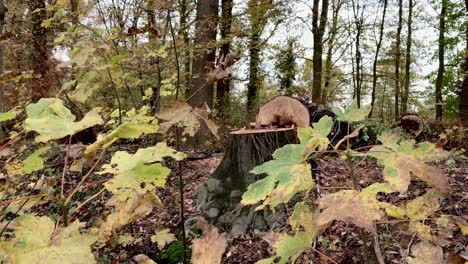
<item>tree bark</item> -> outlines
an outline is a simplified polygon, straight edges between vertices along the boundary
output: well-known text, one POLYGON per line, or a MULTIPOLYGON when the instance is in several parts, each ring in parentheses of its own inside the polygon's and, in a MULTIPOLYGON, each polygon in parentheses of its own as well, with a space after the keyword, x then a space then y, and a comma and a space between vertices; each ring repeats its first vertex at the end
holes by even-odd
POLYGON ((184 52, 183 50, 184 57, 183 62, 184 60, 183 74, 182 72, 183 78, 183 85, 185 88, 185 96, 187 99, 190 95, 191 85, 190 87, 191 75, 191 58, 189 32, 189 25, 187 20, 188 16, 188 0, 181 0, 180 5, 180 32, 182 36, 184 44, 184 52))
POLYGON ((322 7, 320 16, 319 20, 319 0, 313 0, 312 21, 312 29, 314 46, 313 55, 313 78, 312 97, 312 101, 317 105, 321 104, 322 94, 322 69, 323 41, 323 37, 325 30, 327 21, 328 9, 328 0, 322 0, 322 7))
MULTIPOLYGON (((230 38, 232 19, 233 0, 222 0, 222 13, 220 27, 221 39, 222 43, 221 48, 221 54, 225 55, 229 54, 230 44, 230 38)), ((222 117, 224 114, 225 108, 227 101, 226 95, 230 93, 230 79, 223 79, 217 82, 217 101, 218 111, 222 117)))
POLYGON ((353 7, 354 20, 356 28, 356 38, 355 42, 356 54, 356 83, 354 97, 356 100, 358 108, 360 108, 361 102, 361 95, 363 78, 362 63, 362 56, 360 48, 360 43, 363 26, 364 20, 363 14, 364 12, 364 6, 360 6, 359 0, 358 0, 356 6, 355 1, 352 1, 353 7))
POLYGON ((382 20, 380 26, 379 39, 376 46, 376 51, 373 64, 372 80, 372 84, 371 105, 371 109, 369 113, 369 118, 372 118, 375 102, 376 96, 377 74, 377 67, 380 49, 382 43, 383 35, 385 20, 387 5, 387 0, 383 0, 383 7, 382 20))
MULTIPOLYGON (((6 8, 4 4, 4 0, 0 0, 0 35, 3 34, 3 29, 5 22, 6 8)), ((3 107, 4 99, 4 88, 3 83, 0 83, 0 112, 4 112, 4 105, 3 107)), ((3 58, 4 60, 3 53, 3 45, 1 45, 0 48, 0 75, 3 74, 3 58)), ((3 127, 0 123, 0 141, 4 139, 4 134, 3 127)))
POLYGON ((402 22, 403 24, 402 17, 402 9, 403 3, 402 5, 403 0, 399 0, 398 24, 397 31, 395 53, 395 98, 394 107, 395 117, 394 115, 395 120, 398 120, 400 115, 399 113, 400 107, 399 109, 400 91, 400 63, 401 49, 400 44, 401 40, 402 22))
POLYGON ((338 22, 338 18, 339 12, 344 2, 341 0, 334 0, 332 3, 333 14, 332 17, 332 23, 327 44, 327 50, 325 66, 325 71, 324 84, 322 94, 322 104, 326 106, 328 103, 330 94, 329 91, 330 81, 332 77, 332 59, 333 49, 337 32, 338 22))
POLYGON ((41 25, 44 20, 47 19, 46 12, 46 6, 44 0, 29 0, 29 10, 31 14, 32 36, 32 53, 31 68, 32 68, 34 77, 32 83, 32 101, 35 102, 46 96, 49 90, 49 84, 46 79, 46 75, 48 71, 48 60, 47 37, 47 30, 41 25))
POLYGON ((413 4, 413 0, 409 0, 408 21, 407 43, 406 48, 406 54, 405 73, 405 77, 404 90, 402 96, 402 111, 401 109, 402 114, 406 114, 408 110, 409 86, 410 88, 410 74, 411 56, 412 34, 412 20, 413 4))
POLYGON ((441 121, 443 114, 443 102, 442 93, 444 77, 445 66, 444 62, 445 44, 445 27, 446 19, 445 21, 447 5, 447 0, 442 0, 441 12, 439 18, 439 36, 438 43, 439 45, 438 50, 438 54, 439 66, 437 75, 435 92, 436 110, 436 120, 441 121))
POLYGON ((214 0, 198 0, 197 3, 194 48, 194 54, 192 82, 189 103, 193 107, 201 105, 205 103, 212 109, 213 107, 213 84, 209 84, 206 82, 204 74, 207 63, 215 61, 215 50, 214 43, 216 40, 218 11, 218 1, 214 0))
MULTIPOLYGON (((464 79, 461 85, 460 94, 459 115, 460 119, 462 123, 465 127, 468 127, 468 27, 465 28, 466 44, 465 51, 464 72, 464 79)), ((468 0, 465 0, 465 7, 467 14, 468 12, 468 0)))
MULTIPOLYGON (((151 88, 152 88, 152 95, 149 101, 151 111, 154 115, 159 110, 160 106, 160 90, 162 78, 161 74, 160 65, 160 57, 156 57, 151 63, 154 68, 156 72, 156 81, 151 88)), ((147 28, 154 28, 156 25, 155 8, 155 0, 147 0, 146 17, 147 15, 147 28)), ((158 45, 158 41, 157 37, 153 34, 149 34, 149 44, 152 49, 156 49, 158 45)))
POLYGON ((261 51, 259 46, 260 38, 260 33, 256 33, 251 35, 249 43, 249 55, 250 59, 249 66, 249 81, 247 89, 247 102, 248 120, 251 120, 255 115, 255 109, 257 105, 257 101, 258 91, 261 87, 260 68, 259 70, 260 62, 260 55, 261 51))

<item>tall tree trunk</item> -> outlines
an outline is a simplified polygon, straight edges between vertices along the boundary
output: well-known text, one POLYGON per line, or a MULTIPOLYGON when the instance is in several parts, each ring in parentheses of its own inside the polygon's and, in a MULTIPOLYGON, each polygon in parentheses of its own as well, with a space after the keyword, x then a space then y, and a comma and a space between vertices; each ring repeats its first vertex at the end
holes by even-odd
POLYGON ((193 72, 191 89, 189 102, 191 106, 197 106, 206 102, 209 107, 213 108, 213 84, 208 84, 205 79, 204 72, 207 62, 213 62, 215 59, 215 50, 214 43, 216 40, 218 8, 218 1, 214 0, 197 0, 196 19, 196 24, 194 45, 193 72))
MULTIPOLYGON (((222 0, 222 13, 220 27, 221 39, 222 43, 221 48, 221 52, 225 57, 229 53, 230 45, 230 38, 232 19, 233 0, 222 0)), ((219 112, 221 116, 224 114, 225 106, 227 100, 226 95, 228 95, 230 91, 230 79, 223 79, 217 82, 217 104, 219 112)))
POLYGON ((443 110, 443 102, 442 95, 443 83, 445 67, 444 63, 445 43, 445 26, 446 20, 445 20, 447 4, 447 0, 442 0, 441 13, 440 12, 439 23, 440 23, 439 28, 439 34, 438 45, 439 43, 438 54, 439 66, 437 75, 435 92, 436 110, 436 120, 442 120, 443 110))
POLYGON ((371 109, 369 113, 369 118, 372 118, 374 107, 376 96, 377 75, 377 67, 379 54, 382 42, 385 20, 387 5, 387 0, 383 0, 383 7, 382 20, 380 26, 379 39, 377 43, 375 56, 373 64, 372 83, 371 106, 371 109))
POLYGON ((408 109, 409 88, 410 86, 410 73, 411 55, 412 33, 412 18, 413 4, 413 0, 409 0, 408 21, 407 43, 406 48, 406 54, 405 73, 405 77, 404 90, 402 94, 402 103, 401 101, 402 107, 402 114, 406 114, 408 109))
POLYGON ((319 0, 314 0, 313 3, 312 29, 314 46, 313 55, 313 78, 312 97, 312 101, 317 104, 321 104, 322 94, 322 66, 323 44, 323 37, 325 30, 327 21, 328 9, 328 0, 322 0, 322 7, 319 21, 319 0))
POLYGON ((327 44, 327 51, 325 65, 325 71, 324 84, 322 94, 322 104, 327 105, 329 100, 330 93, 329 92, 330 81, 332 77, 332 57, 334 44, 337 32, 338 18, 339 12, 344 2, 341 0, 333 0, 332 5, 333 14, 332 17, 332 23, 327 44))
POLYGON ((190 50, 191 48, 189 36, 189 30, 190 26, 187 20, 188 18, 188 0, 181 0, 180 3, 180 32, 182 36, 184 44, 183 57, 183 66, 184 64, 183 71, 183 85, 185 88, 185 96, 187 99, 190 95, 191 85, 190 87, 191 75, 191 54, 190 50))
POLYGON ((394 110, 395 115, 394 116, 395 120, 398 120, 400 115, 399 112, 400 88, 400 65, 401 49, 400 44, 401 40, 402 22, 403 24, 402 17, 402 9, 403 3, 402 5, 403 0, 399 0, 399 10, 398 15, 399 13, 396 41, 396 45, 395 50, 396 48, 395 57, 395 99, 394 106, 395 112, 394 110))
MULTIPOLYGON (((4 0, 0 0, 0 35, 3 34, 3 29, 5 22, 5 18, 6 8, 4 4, 4 0)), ((4 97, 4 88, 3 83, 0 83, 0 112, 4 111, 3 107, 4 97)), ((1 45, 0 48, 0 75, 3 74, 3 45, 1 45)), ((4 132, 2 126, 0 122, 0 140, 4 140, 4 132)))
POLYGON ((34 77, 32 84, 32 101, 35 102, 46 96, 49 90, 49 84, 46 79, 46 75, 48 71, 48 61, 47 38, 47 30, 41 25, 44 20, 47 19, 46 12, 46 6, 44 0, 29 0, 29 10, 31 14, 32 36, 33 56, 31 62, 34 77))
MULTIPOLYGON (((160 105, 160 90, 162 78, 161 74, 160 65, 160 57, 156 57, 151 63, 154 68, 156 72, 156 81, 151 88, 152 88, 152 95, 149 101, 150 107, 153 114, 159 111, 160 105)), ((147 0, 146 17, 147 15, 147 27, 152 28, 156 26, 155 8, 156 8, 155 0, 147 0)), ((158 45, 158 41, 157 37, 153 34, 149 34, 149 44, 152 49, 156 49, 158 45)))
POLYGON ((356 84, 354 96, 354 100, 356 98, 357 106, 360 107, 361 101, 361 94, 363 78, 362 63, 362 56, 360 48, 360 43, 363 26, 364 20, 363 14, 364 10, 364 6, 360 6, 359 0, 358 0, 356 5, 354 0, 352 2, 353 6, 354 20, 356 28, 356 38, 355 42, 356 54, 356 84))
POLYGON ((260 38, 260 33, 256 32, 252 34, 249 43, 249 55, 250 59, 249 68, 249 81, 247 89, 247 105, 248 117, 247 115, 248 120, 252 119, 255 115, 255 109, 257 105, 257 101, 258 91, 261 87, 260 68, 259 70, 260 62, 260 58, 261 52, 259 44, 260 38))
MULTIPOLYGON (((461 85, 460 94, 459 115, 460 119, 462 123, 465 127, 468 127, 468 27, 465 28, 466 44, 465 51, 464 72, 464 79, 461 85)), ((467 14, 468 12, 468 0, 465 0, 465 7, 467 14)))

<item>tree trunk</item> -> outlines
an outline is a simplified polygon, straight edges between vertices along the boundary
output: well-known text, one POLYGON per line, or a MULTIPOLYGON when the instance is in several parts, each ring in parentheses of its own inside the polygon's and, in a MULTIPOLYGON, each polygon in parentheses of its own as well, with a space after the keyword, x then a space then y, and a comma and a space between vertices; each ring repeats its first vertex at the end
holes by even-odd
POLYGON ((408 23, 407 41, 406 50, 405 76, 404 90, 402 96, 402 103, 401 101, 402 107, 402 114, 406 114, 408 110, 409 86, 410 88, 410 73, 411 55, 412 33, 412 18, 413 4, 413 0, 409 0, 408 23))
POLYGON ((31 13, 32 35, 32 46, 33 50, 31 64, 34 76, 32 82, 32 101, 35 102, 46 96, 49 90, 49 84, 47 79, 46 81, 46 75, 48 71, 48 61, 47 38, 47 30, 41 25, 44 20, 47 19, 46 12, 46 6, 44 0, 29 0, 29 9, 31 13))
POLYGON ((379 54, 382 42, 385 20, 387 5, 387 0, 383 0, 383 7, 382 20, 380 26, 379 39, 376 47, 376 51, 373 64, 372 83, 371 105, 371 109, 369 113, 369 118, 372 118, 375 103, 377 79, 377 66, 379 54))
POLYGON ((362 11, 358 0, 357 5, 352 0, 353 8, 354 20, 356 28, 356 39, 355 43, 356 51, 356 84, 354 96, 356 100, 358 108, 360 108, 361 102, 361 94, 363 78, 362 65, 362 56, 360 48, 360 43, 363 26, 364 20, 363 14, 364 12, 364 7, 362 7, 362 11))
MULTIPOLYGON (((222 0, 222 14, 220 26, 221 39, 222 43, 221 48, 221 54, 225 55, 229 54, 230 44, 230 38, 232 19, 233 0, 222 0)), ((228 95, 230 91, 230 79, 223 79, 217 82, 217 101, 218 111, 222 117, 224 115, 225 107, 227 100, 226 95, 228 95)))
MULTIPOLYGON (((5 22, 5 18, 6 8, 4 4, 4 0, 0 0, 0 35, 3 34, 3 29, 5 22)), ((0 113, 4 111, 3 101, 4 103, 4 88, 3 83, 0 83, 0 113)), ((3 53, 3 45, 1 45, 0 48, 0 75, 3 74, 3 58, 4 60, 3 53)), ((4 139, 4 132, 2 126, 0 122, 0 141, 4 139)))
POLYGON ((180 7, 180 32, 182 36, 184 44, 184 61, 183 66, 184 64, 183 71, 183 85, 185 88, 185 96, 187 99, 190 95, 191 85, 190 87, 191 73, 191 67, 190 69, 191 61, 190 48, 189 29, 190 27, 187 21, 188 15, 187 11, 188 9, 188 4, 187 0, 181 0, 180 7))
POLYGON ((249 68, 249 80, 247 94, 247 108, 248 114, 247 119, 250 120, 255 116, 255 109, 258 103, 258 91, 261 87, 260 68, 259 70, 260 62, 260 53, 261 51, 259 45, 260 38, 260 34, 256 33, 251 36, 249 43, 249 55, 250 59, 249 68))
POLYGON ((400 60, 401 52, 400 45, 401 39, 402 23, 402 0, 399 0, 398 25, 397 31, 395 53, 395 103, 394 101, 395 117, 394 115, 395 120, 398 120, 400 115, 399 113, 400 87, 400 60))
MULTIPOLYGON (((151 110, 151 113, 155 114, 159 110, 160 106, 160 90, 162 78, 159 63, 160 65, 160 57, 156 57, 151 63, 154 68, 156 72, 156 81, 151 88, 152 88, 152 95, 149 101, 150 106, 151 110)), ((154 28, 156 25, 155 8, 155 0, 147 0, 146 17, 147 15, 147 28, 154 28)), ((149 44, 152 49, 157 49, 158 44, 158 40, 156 34, 149 34, 149 44)))
POLYGON ((344 2, 340 0, 334 0, 332 4, 333 13, 332 18, 332 23, 327 44, 327 52, 325 66, 325 70, 324 85, 322 93, 322 98, 321 100, 322 104, 326 106, 328 103, 330 94, 328 90, 330 85, 330 81, 332 77, 332 60, 333 48, 337 32, 338 18, 339 12, 344 2))
POLYGON ((278 218, 273 216, 271 212, 264 210, 257 211, 251 206, 244 206, 240 205, 242 195, 250 184, 258 180, 258 177, 250 172, 253 168, 271 159, 272 153, 277 149, 287 144, 297 143, 297 137, 295 129, 283 128, 285 129, 267 130, 244 130, 233 132, 229 135, 229 143, 222 161, 215 171, 202 186, 197 189, 196 194, 197 205, 204 213, 208 220, 231 227, 231 232, 236 235, 245 233, 249 230, 267 230, 274 227, 278 218))
POLYGON ((194 48, 193 72, 189 103, 193 107, 201 105, 205 103, 212 109, 213 107, 213 84, 208 84, 205 79, 204 72, 208 62, 215 62, 215 48, 213 44, 216 40, 218 8, 218 1, 212 0, 198 0, 197 3, 194 48))
MULTIPOLYGON (((460 94, 459 115, 460 119, 462 123, 465 127, 468 127, 468 27, 466 27, 465 30, 466 44, 465 51, 464 72, 464 79, 461 85, 460 94)), ((465 0, 465 5, 466 11, 468 14, 468 0, 465 0)))
POLYGON ((325 30, 327 21, 328 7, 328 0, 322 0, 322 7, 320 17, 320 21, 318 16, 319 10, 319 0, 314 0, 313 5, 313 9, 312 26, 314 46, 313 55, 313 78, 312 97, 312 101, 317 105, 321 104, 322 94, 322 66, 323 44, 323 37, 325 30))
POLYGON ((441 121, 443 114, 443 102, 442 95, 443 83, 445 67, 444 63, 445 41, 445 24, 446 20, 445 20, 447 4, 447 0, 442 0, 441 12, 439 18, 439 37, 438 41, 439 45, 438 54, 439 65, 437 77, 436 82, 435 94, 436 108, 436 120, 441 121))

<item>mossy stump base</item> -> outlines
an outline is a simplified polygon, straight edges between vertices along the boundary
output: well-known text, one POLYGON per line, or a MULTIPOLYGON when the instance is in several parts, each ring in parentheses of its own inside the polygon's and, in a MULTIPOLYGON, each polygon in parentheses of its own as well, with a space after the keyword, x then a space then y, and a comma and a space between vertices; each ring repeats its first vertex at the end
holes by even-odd
POLYGON ((278 128, 276 129, 241 130, 230 133, 228 143, 223 160, 218 167, 205 183, 198 188, 196 192, 196 198, 198 207, 203 211, 206 219, 213 223, 220 224, 226 227, 235 235, 243 234, 249 231, 258 230, 266 230, 273 229, 286 220, 286 214, 280 210, 274 214, 269 210, 263 210, 255 211, 255 208, 251 206, 242 206, 240 202, 243 194, 249 185, 262 177, 261 175, 256 175, 250 172, 254 167, 272 159, 272 155, 275 150, 287 144, 298 143, 296 130, 292 128, 278 128))

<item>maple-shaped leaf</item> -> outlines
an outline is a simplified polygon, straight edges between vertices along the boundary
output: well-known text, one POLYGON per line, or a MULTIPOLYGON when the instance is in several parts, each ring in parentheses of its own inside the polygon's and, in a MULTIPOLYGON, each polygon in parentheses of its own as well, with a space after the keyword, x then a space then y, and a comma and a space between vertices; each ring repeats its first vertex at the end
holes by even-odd
POLYGON ((40 170, 44 168, 44 158, 40 157, 51 148, 49 146, 45 146, 38 149, 24 160, 20 162, 8 164, 4 167, 7 169, 8 174, 12 176, 14 175, 29 174, 36 171, 40 170))
POLYGON ((151 213, 154 207, 160 205, 160 200, 155 194, 150 192, 143 194, 132 192, 126 192, 125 194, 121 194, 114 196, 108 201, 107 205, 115 207, 115 212, 107 216, 106 220, 102 224, 99 230, 99 237, 100 241, 107 241, 112 238, 113 231, 141 218, 146 216, 151 213))
POLYGON ((220 263, 225 250, 227 246, 226 238, 225 238, 224 234, 219 234, 217 228, 207 223, 202 221, 198 221, 197 225, 203 232, 203 238, 194 239, 192 242, 192 255, 191 262, 194 264, 216 264, 220 263))
POLYGON ((201 125, 200 121, 204 122, 212 134, 216 137, 218 137, 217 131, 218 127, 209 119, 207 113, 211 110, 200 108, 193 108, 185 102, 178 101, 174 103, 169 107, 162 110, 155 115, 160 119, 165 120, 165 122, 161 123, 159 132, 164 134, 172 127, 179 124, 179 123, 183 125, 184 129, 183 133, 192 137, 194 136, 199 129, 201 125))
POLYGON ((405 207, 405 211, 407 216, 414 221, 427 219, 426 218, 431 215, 440 208, 440 198, 442 197, 439 192, 433 189, 429 189, 425 194, 414 199, 407 203, 405 207))
POLYGON ((94 256, 91 250, 91 245, 95 242, 97 237, 91 234, 84 234, 79 231, 86 224, 77 221, 73 222, 67 227, 60 228, 56 233, 54 239, 52 240, 55 224, 50 218, 45 216, 41 217, 29 215, 23 215, 14 220, 14 237, 9 241, 4 241, 0 242, 0 248, 5 254, 10 263, 37 263, 41 264, 82 263, 96 263, 94 256))
POLYGON ((276 251, 276 255, 272 257, 258 261, 257 264, 262 264, 271 263, 279 257, 279 261, 274 263, 284 264, 291 260, 291 263, 295 263, 296 260, 303 252, 311 247, 312 243, 319 233, 325 229, 325 226, 317 226, 316 221, 318 213, 305 203, 301 202, 295 205, 293 213, 289 220, 290 225, 295 233, 293 236, 288 234, 280 234, 272 245, 276 251))
POLYGON ((384 179, 391 185, 393 189, 402 193, 406 192, 410 183, 411 173, 422 180, 426 182, 431 186, 438 189, 442 194, 448 194, 448 184, 445 173, 440 169, 425 164, 425 162, 439 160, 448 157, 449 153, 443 150, 437 149, 433 143, 425 142, 415 146, 414 140, 407 140, 400 142, 394 134, 388 133, 384 133, 377 138, 384 144, 381 146, 374 146, 367 154, 378 159, 380 163, 384 165, 384 179))
POLYGON ((143 238, 141 237, 135 237, 131 235, 119 235, 118 240, 118 244, 123 246, 125 247, 135 245, 142 242, 143 240, 143 238))
POLYGON ((155 235, 153 235, 151 236, 151 240, 152 242, 157 244, 158 248, 161 250, 163 250, 166 245, 172 242, 177 240, 174 234, 170 233, 170 229, 164 229, 162 230, 156 230, 155 235))
POLYGON ((314 128, 302 128, 298 130, 300 144, 288 144, 276 150, 273 154, 273 160, 264 163, 254 168, 251 172, 255 174, 268 174, 268 176, 248 186, 247 190, 243 195, 242 200, 242 204, 255 204, 263 200, 263 204, 258 209, 268 205, 273 208, 279 204, 288 202, 296 193, 303 191, 310 190, 314 185, 312 178, 310 165, 307 161, 308 155, 317 149, 322 150, 326 149, 329 143, 327 136, 330 132, 333 124, 331 117, 325 116, 320 119, 318 123, 314 123, 314 128))
POLYGON ((317 223, 319 226, 328 224, 334 220, 350 221, 356 225, 364 228, 372 232, 375 232, 374 221, 379 220, 384 216, 384 212, 380 210, 381 204, 376 198, 377 192, 390 193, 394 192, 388 184, 375 183, 359 192, 355 190, 345 190, 330 194, 321 198, 319 202, 319 209, 324 209, 317 218, 317 223))
POLYGON ((102 166, 103 169, 100 174, 110 173, 115 175, 115 177, 105 183, 105 187, 111 192, 115 194, 120 192, 123 189, 128 189, 133 190, 139 193, 144 193, 147 191, 152 191, 157 187, 161 187, 165 185, 166 179, 170 172, 170 170, 159 163, 155 162, 161 162, 164 157, 171 157, 179 161, 185 158, 185 154, 174 150, 166 145, 163 141, 155 146, 142 149, 139 149, 134 155, 124 151, 119 151, 114 154, 110 163, 102 166))
POLYGON ((340 121, 349 122, 357 122, 365 120, 367 118, 370 111, 370 106, 363 106, 360 108, 358 108, 358 105, 356 100, 354 100, 348 108, 346 108, 344 112, 338 112, 337 117, 338 115, 337 119, 340 121))
POLYGON ((149 109, 146 107, 142 107, 137 113, 134 109, 126 113, 126 117, 124 118, 124 122, 112 131, 105 135, 99 135, 96 141, 85 149, 84 154, 88 155, 95 152, 101 147, 105 149, 119 139, 135 139, 145 134, 150 134, 158 132, 158 126, 157 121, 154 116, 149 116, 148 113, 149 109))
POLYGON ((407 260, 408 260, 408 264, 438 264, 445 263, 442 248, 432 243, 427 241, 423 241, 411 247, 412 256, 414 257, 409 256, 407 260))
POLYGON ((36 131, 39 135, 35 138, 36 142, 46 142, 53 139, 59 139, 76 133, 83 130, 103 123, 101 116, 94 110, 87 113, 82 120, 75 122, 76 117, 72 114, 70 110, 65 107, 62 100, 55 98, 42 98, 36 104, 31 104, 26 107, 27 117, 23 125, 26 131, 36 131))
POLYGON ((10 110, 12 111, 4 112, 0 113, 0 122, 2 122, 14 119, 15 117, 16 119, 16 117, 19 112, 14 110, 10 110))

